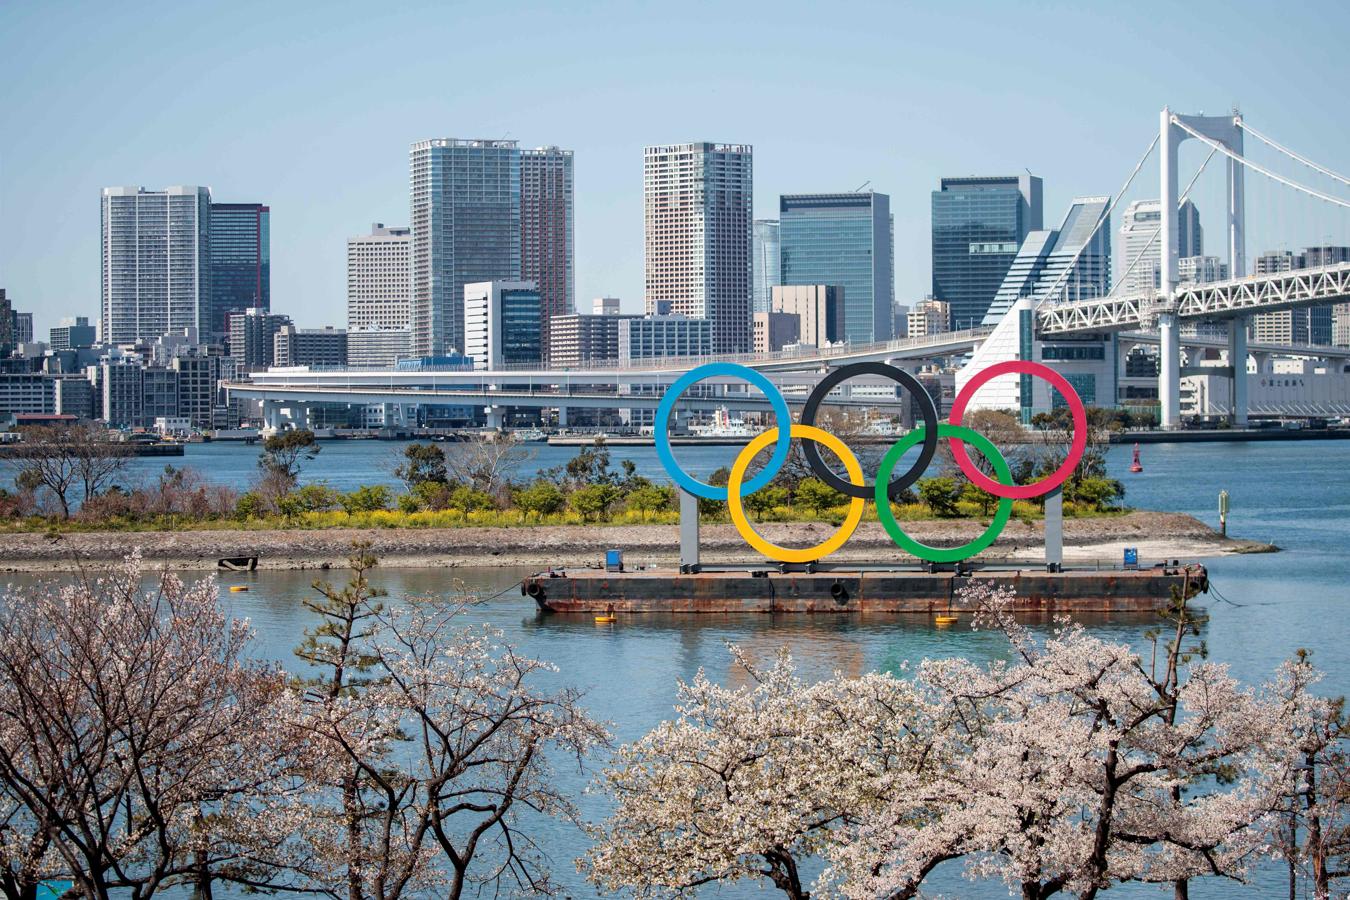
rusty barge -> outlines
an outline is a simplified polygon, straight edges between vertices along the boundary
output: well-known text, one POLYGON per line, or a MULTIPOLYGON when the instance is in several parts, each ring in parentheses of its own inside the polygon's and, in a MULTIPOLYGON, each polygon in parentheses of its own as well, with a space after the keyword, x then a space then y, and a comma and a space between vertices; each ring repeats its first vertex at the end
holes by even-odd
POLYGON ((955 607, 957 591, 973 581, 988 580, 1013 588, 1018 596, 1017 611, 1028 613, 1139 613, 1163 610, 1177 593, 1189 598, 1209 590, 1205 566, 1175 564, 1136 569, 1047 571, 1043 568, 988 568, 942 571, 844 568, 808 571, 781 571, 777 569, 737 569, 684 573, 674 570, 607 571, 603 569, 576 569, 545 572, 522 581, 521 590, 542 612, 566 614, 707 613, 901 614, 938 615, 955 607))

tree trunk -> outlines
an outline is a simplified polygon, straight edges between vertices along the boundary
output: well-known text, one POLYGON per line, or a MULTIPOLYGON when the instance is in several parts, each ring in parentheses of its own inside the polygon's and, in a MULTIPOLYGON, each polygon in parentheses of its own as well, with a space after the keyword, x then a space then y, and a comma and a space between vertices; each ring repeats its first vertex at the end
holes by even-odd
POLYGON ((796 863, 790 853, 780 848, 764 853, 765 858, 769 863, 769 876, 773 883, 791 900, 810 900, 810 893, 803 889, 796 863))
POLYGON ((361 851, 361 834, 357 801, 357 792, 356 775, 344 779, 343 790, 343 803, 346 820, 347 842, 347 864, 348 900, 364 900, 360 861, 361 851))

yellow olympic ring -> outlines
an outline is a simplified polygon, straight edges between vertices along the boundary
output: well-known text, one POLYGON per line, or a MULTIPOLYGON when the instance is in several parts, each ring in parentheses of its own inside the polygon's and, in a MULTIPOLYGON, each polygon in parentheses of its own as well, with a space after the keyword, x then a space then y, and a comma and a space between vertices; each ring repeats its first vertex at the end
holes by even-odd
MULTIPOLYGON (((761 450, 778 439, 778 427, 758 434, 741 452, 734 462, 728 481, 728 508, 732 522, 746 543, 768 558, 783 562, 800 563, 816 561, 842 547, 860 524, 864 512, 865 500, 858 497, 851 498, 848 515, 837 532, 829 539, 813 547, 798 549, 781 547, 763 539, 753 528, 745 516, 740 490, 748 465, 761 450)), ((843 462, 852 484, 864 485, 861 466, 852 452, 839 438, 817 427, 793 423, 790 429, 790 437, 816 441, 830 449, 843 462)))

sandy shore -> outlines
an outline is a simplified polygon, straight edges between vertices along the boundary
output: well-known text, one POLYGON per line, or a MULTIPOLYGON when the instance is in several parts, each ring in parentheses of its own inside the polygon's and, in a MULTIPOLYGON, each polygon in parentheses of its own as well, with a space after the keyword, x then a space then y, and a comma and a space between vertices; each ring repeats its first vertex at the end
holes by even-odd
MULTIPOLYGON (((54 539, 46 534, 0 534, 0 571, 20 572, 72 570, 82 565, 118 560, 136 546, 154 565, 186 570, 214 569, 220 557, 259 555, 259 568, 294 569, 341 567, 354 540, 370 541, 385 567, 576 566, 603 563, 605 549, 622 547, 627 565, 674 564, 679 560, 677 526, 653 526, 471 527, 444 529, 366 529, 72 533, 54 539)), ((1141 563, 1170 558, 1193 560, 1233 553, 1270 551, 1277 548, 1255 542, 1224 538, 1199 520, 1183 514, 1138 511, 1115 517, 1066 520, 1065 557, 1068 563, 1120 562, 1124 546, 1138 547, 1141 563)), ((843 550, 831 556, 831 561, 879 563, 914 561, 892 544, 878 523, 864 523, 843 550)), ((1032 561, 1043 558, 1042 524, 1013 521, 983 558, 1032 561)), ((763 558, 747 547, 731 525, 704 525, 701 534, 704 562, 756 562, 763 558)), ((906 530, 920 542, 949 546, 972 539, 983 530, 983 524, 967 519, 907 523, 906 530)), ((833 530, 825 523, 766 523, 757 527, 766 539, 789 547, 822 542, 833 530)))

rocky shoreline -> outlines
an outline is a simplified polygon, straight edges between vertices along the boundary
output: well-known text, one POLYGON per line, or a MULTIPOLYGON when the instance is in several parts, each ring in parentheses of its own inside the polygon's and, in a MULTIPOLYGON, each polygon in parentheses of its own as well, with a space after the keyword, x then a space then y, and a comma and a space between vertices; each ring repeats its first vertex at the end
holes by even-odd
MULTIPOLYGON (((369 541, 385 567, 583 566, 601 564, 608 548, 622 548, 627 565, 672 565, 678 561, 678 528, 673 525, 596 525, 545 527, 469 527, 433 529, 218 530, 167 532, 86 532, 59 535, 32 533, 0 535, 0 572, 70 571, 119 559, 136 547, 154 565, 177 570, 213 570, 219 558, 258 555, 260 569, 341 568, 354 541, 369 541)), ((1120 563, 1124 547, 1137 547, 1141 564, 1163 559, 1194 559, 1234 553, 1268 552, 1278 548, 1257 542, 1225 538, 1199 520, 1185 514, 1137 511, 1118 516, 1065 520, 1065 560, 1071 563, 1120 563)), ((863 523, 845 548, 830 557, 835 562, 912 563, 913 559, 895 547, 878 523, 863 523)), ((1033 562, 1044 557, 1042 523, 1013 520, 982 559, 1033 562)), ((703 561, 735 563, 762 561, 730 525, 704 525, 701 534, 703 561)), ((921 542, 948 546, 975 538, 985 526, 974 520, 930 520, 905 524, 906 531, 921 542)), ((756 527, 767 540, 786 546, 802 546, 823 541, 834 530, 828 523, 764 523, 756 527)))

